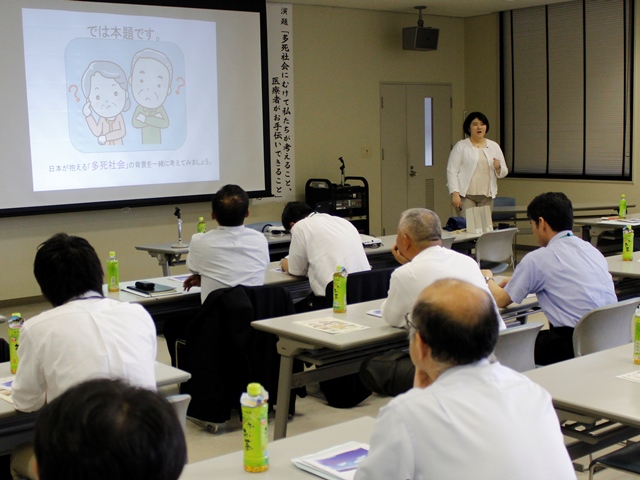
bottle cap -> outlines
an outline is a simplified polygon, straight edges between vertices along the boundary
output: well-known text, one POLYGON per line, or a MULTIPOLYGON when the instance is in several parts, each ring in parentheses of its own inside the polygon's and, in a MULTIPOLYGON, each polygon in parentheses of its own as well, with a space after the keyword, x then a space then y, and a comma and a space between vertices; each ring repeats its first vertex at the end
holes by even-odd
POLYGON ((115 256, 115 252, 114 251, 110 251, 109 254, 109 256, 113 256, 111 257, 115 256))
POLYGON ((205 219, 201 216, 199 218, 200 223, 201 222, 205 219))
POLYGON ((13 317, 21 317, 21 313, 17 312, 13 313, 10 315, 13 317))
POLYGON ((261 394, 262 390, 262 386, 258 383, 249 383, 247 389, 247 393, 251 396, 257 396, 261 394))
POLYGON ((625 198, 625 194, 621 194, 621 197, 624 198, 625 198))

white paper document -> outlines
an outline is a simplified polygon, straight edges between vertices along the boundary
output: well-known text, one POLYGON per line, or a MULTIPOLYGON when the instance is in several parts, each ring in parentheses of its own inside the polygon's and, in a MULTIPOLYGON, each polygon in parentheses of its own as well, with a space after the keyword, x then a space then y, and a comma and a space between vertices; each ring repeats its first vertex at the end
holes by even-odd
POLYGON ((351 332, 369 328, 368 326, 357 324, 350 322, 329 317, 325 318, 308 320, 300 320, 293 323, 311 328, 331 334, 339 334, 351 332))
POLYGON ((297 467, 327 480, 353 480, 356 470, 363 459, 367 456, 369 449, 367 444, 356 442, 350 442, 316 453, 292 459, 292 461, 297 467))

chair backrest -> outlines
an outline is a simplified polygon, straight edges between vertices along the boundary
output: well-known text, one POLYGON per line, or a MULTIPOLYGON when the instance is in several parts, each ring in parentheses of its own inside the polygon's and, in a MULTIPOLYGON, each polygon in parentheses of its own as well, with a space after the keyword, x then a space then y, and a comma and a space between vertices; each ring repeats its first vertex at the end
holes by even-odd
POLYGON ((186 425, 187 411, 189 404, 191 400, 191 396, 187 394, 177 394, 166 397, 170 404, 171 403, 183 429, 185 432, 186 425))
POLYGON ((455 238, 456 237, 450 236, 452 237, 448 237, 442 238, 442 245, 444 248, 451 249, 453 245, 455 238))
MULTIPOLYGON (((391 274, 399 265, 394 266, 369 270, 348 275, 347 280, 347 304, 353 304, 377 299, 386 298, 388 293, 391 274)), ((322 308, 330 308, 332 304, 333 292, 333 282, 330 282, 325 289, 325 297, 328 303, 322 308)))
POLYGON ((632 342, 633 315, 636 308, 640 303, 640 297, 634 298, 597 308, 586 314, 580 319, 575 328, 573 335, 574 356, 581 356, 622 345, 632 342))
POLYGON ((534 322, 518 326, 513 327, 500 331, 494 354, 500 363, 516 371, 521 372, 527 371, 535 368, 534 353, 535 341, 538 334, 544 323, 534 322))
POLYGON ((477 240, 475 249, 476 253, 476 259, 479 265, 481 260, 495 262, 501 262, 508 260, 513 264, 513 239, 518 230, 517 228, 506 228, 508 229, 496 230, 482 234, 477 240))
MULTIPOLYGON (((516 201, 515 197, 495 197, 493 202, 493 206, 496 207, 508 206, 512 207, 516 207, 516 201)), ((501 213, 492 212, 492 220, 494 221, 515 220, 516 216, 515 212, 513 213, 501 213)))

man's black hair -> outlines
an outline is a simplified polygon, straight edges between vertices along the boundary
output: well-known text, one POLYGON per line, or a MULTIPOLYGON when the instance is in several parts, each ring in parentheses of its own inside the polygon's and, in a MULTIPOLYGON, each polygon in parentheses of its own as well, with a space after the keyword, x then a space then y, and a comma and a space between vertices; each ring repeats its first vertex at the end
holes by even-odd
POLYGON ((284 208, 281 217, 281 221, 284 228, 288 231, 291 229, 291 223, 295 223, 305 218, 313 213, 313 209, 309 205, 304 202, 293 201, 287 203, 284 208))
POLYGON ((96 292, 102 296, 103 272, 101 262, 94 248, 83 238, 62 233, 58 233, 41 244, 38 248, 34 262, 34 275, 45 298, 54 306, 59 306, 78 296, 90 291, 96 292))
POLYGON ((99 379, 88 381, 71 388, 43 408, 36 424, 34 447, 40 480, 177 480, 187 460, 186 444, 183 430, 173 408, 166 399, 149 390, 133 387, 120 380, 99 379))
POLYGON ((249 198, 246 192, 237 185, 229 184, 224 186, 214 194, 212 201, 212 210, 219 225, 231 227, 243 225, 245 219, 247 215, 249 207, 249 198))
POLYGON ((536 196, 530 203, 527 208, 527 217, 538 225, 539 218, 543 218, 554 232, 559 232, 573 229, 573 210, 572 203, 564 193, 560 192, 548 192, 536 196))

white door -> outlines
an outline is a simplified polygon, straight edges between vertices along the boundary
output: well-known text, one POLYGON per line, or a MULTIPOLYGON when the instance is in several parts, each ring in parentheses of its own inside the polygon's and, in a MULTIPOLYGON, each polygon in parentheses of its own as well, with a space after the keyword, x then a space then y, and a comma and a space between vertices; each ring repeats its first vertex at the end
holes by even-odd
POLYGON ((429 208, 437 213, 444 223, 448 219, 450 202, 446 184, 446 165, 451 147, 451 85, 405 84, 382 84, 381 89, 381 170, 382 235, 395 234, 400 213, 408 208, 419 207, 429 208))

